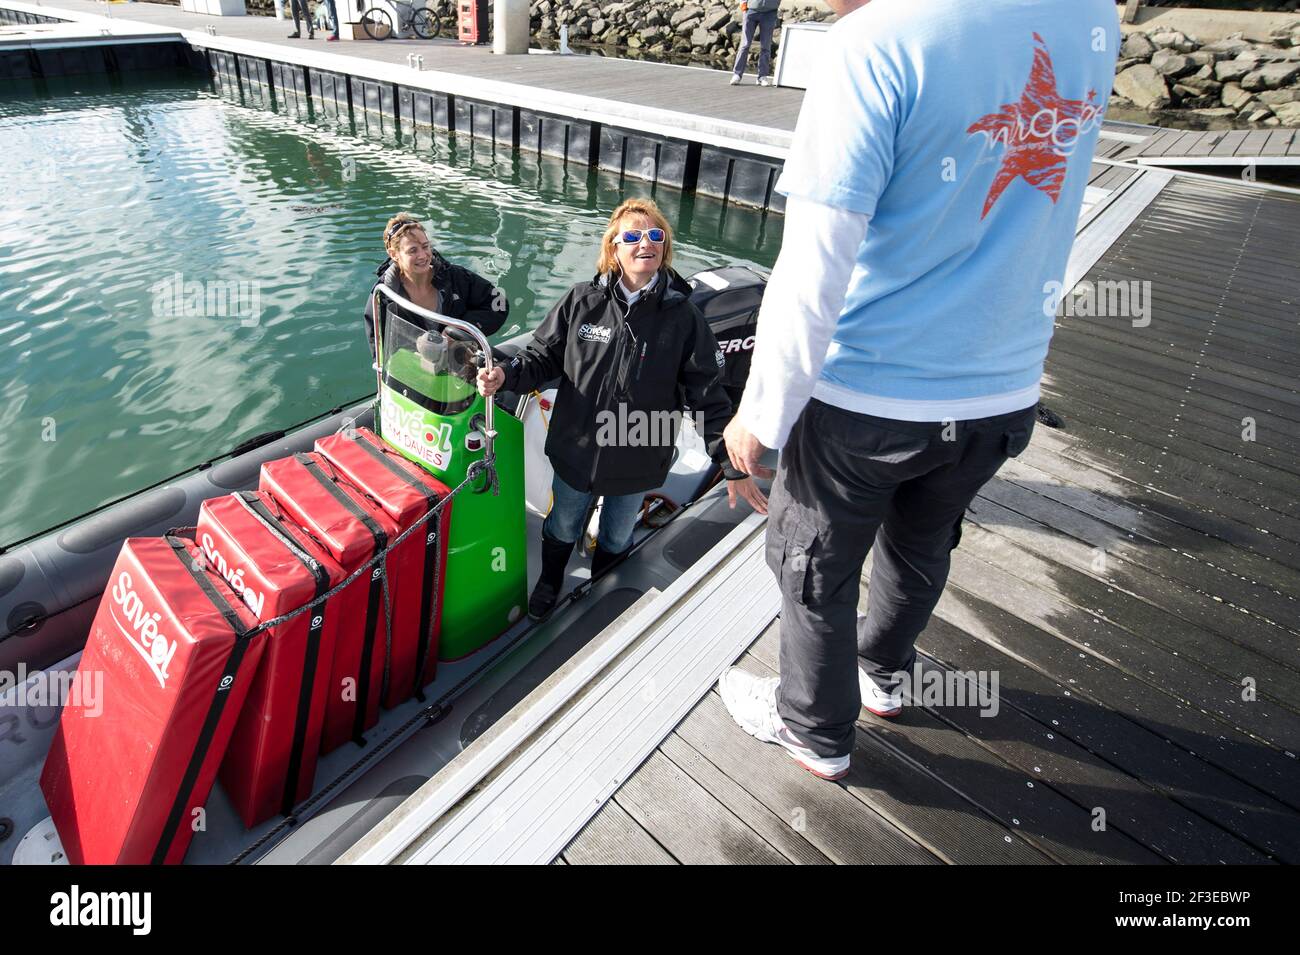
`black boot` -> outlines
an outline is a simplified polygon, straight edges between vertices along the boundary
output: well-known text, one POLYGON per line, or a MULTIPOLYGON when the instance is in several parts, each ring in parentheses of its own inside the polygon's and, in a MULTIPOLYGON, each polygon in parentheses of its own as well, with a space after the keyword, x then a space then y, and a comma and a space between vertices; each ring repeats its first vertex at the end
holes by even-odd
POLYGON ((539 579, 530 596, 528 606, 528 616, 536 621, 549 614, 557 602, 559 590, 563 583, 567 563, 575 542, 561 542, 552 540, 543 532, 542 539, 542 565, 539 579))
POLYGON ((591 571, 591 580, 596 580, 618 563, 626 556, 628 550, 616 553, 612 553, 604 549, 598 544, 592 558, 591 571))

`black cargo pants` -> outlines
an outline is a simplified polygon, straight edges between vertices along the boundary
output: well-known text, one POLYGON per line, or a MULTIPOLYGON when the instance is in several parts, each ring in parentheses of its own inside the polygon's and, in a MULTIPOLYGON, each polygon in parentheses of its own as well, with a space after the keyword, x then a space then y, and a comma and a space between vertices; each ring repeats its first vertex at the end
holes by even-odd
POLYGON ((910 671, 915 658, 914 642, 928 621, 947 581, 951 551, 960 541, 962 516, 969 503, 1009 456, 1018 455, 1028 443, 1035 421, 1035 407, 987 418, 935 423, 901 421, 846 411, 813 399, 801 414, 781 455, 770 499, 765 558, 779 580, 782 597, 778 712, 790 730, 822 757, 848 755, 861 702, 857 666, 859 660, 879 686, 889 691, 895 671, 910 671), (874 544, 867 615, 857 617, 862 567, 874 544))

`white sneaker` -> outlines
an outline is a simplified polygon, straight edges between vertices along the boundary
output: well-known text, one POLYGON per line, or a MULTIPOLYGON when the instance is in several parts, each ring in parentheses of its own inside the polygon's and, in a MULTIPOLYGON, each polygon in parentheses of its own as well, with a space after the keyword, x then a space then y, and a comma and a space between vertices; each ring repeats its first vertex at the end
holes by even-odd
POLYGON ((888 693, 880 688, 859 663, 858 668, 859 683, 863 707, 875 715, 882 717, 896 717, 901 713, 902 705, 902 696, 901 687, 896 688, 892 693, 888 693))
POLYGON ((803 768, 823 779, 836 780, 843 778, 849 772, 849 756, 829 758, 819 756, 796 738, 784 724, 776 710, 776 691, 779 680, 775 677, 765 679, 754 676, 736 667, 729 667, 721 676, 718 683, 719 692, 729 712, 740 727, 760 741, 775 743, 783 747, 803 768))
POLYGON ((741 84, 741 77, 733 74, 730 80, 730 85, 734 86, 741 84))
POLYGON ((758 85, 765 87, 770 87, 775 85, 773 80, 768 77, 760 77, 758 80, 758 85))

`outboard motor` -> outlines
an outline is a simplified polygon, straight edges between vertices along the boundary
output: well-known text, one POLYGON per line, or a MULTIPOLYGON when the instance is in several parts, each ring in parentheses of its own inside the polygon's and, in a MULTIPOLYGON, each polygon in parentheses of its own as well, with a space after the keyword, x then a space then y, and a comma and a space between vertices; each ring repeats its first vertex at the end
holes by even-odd
POLYGON ((749 268, 741 266, 728 266, 699 272, 690 277, 688 281, 692 288, 690 299, 701 311, 714 333, 725 360, 722 383, 734 407, 738 407, 750 369, 759 308, 766 285, 766 277, 749 268))

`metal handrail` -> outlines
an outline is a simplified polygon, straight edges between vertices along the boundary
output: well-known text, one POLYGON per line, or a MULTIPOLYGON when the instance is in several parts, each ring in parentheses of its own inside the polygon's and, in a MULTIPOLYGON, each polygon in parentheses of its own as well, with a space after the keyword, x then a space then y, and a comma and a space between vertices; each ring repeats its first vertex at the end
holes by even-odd
MULTIPOLYGON (((380 308, 380 295, 385 296, 403 308, 429 321, 466 331, 479 346, 484 359, 484 369, 491 372, 494 366, 491 345, 478 327, 471 323, 442 314, 415 304, 381 283, 376 283, 372 310, 374 318, 376 349, 377 397, 382 391, 382 372, 384 357, 381 328, 383 323, 380 308)), ((489 396, 485 401, 485 461, 494 462, 494 440, 496 436, 494 425, 494 399, 489 396)))

